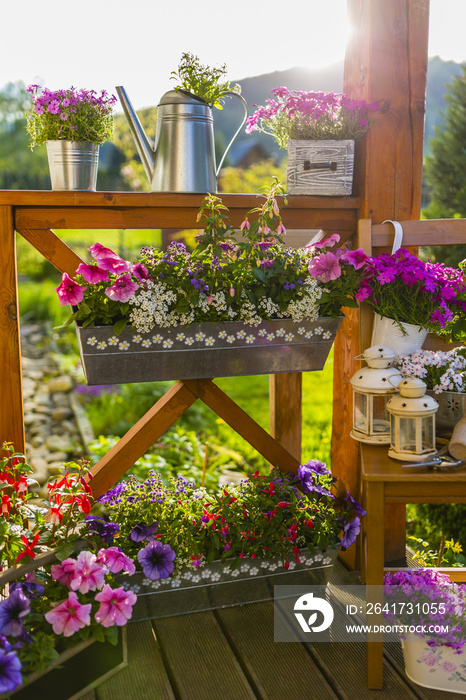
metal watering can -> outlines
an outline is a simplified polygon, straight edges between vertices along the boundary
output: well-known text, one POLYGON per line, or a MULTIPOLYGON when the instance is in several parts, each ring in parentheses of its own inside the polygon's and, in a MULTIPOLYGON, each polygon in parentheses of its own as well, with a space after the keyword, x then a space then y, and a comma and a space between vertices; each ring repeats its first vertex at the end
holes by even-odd
POLYGON ((119 86, 116 89, 136 143, 139 154, 153 192, 170 192, 217 193, 217 177, 227 153, 246 121, 248 110, 247 102, 238 93, 228 92, 241 100, 245 113, 243 120, 227 147, 217 169, 215 165, 214 138, 212 109, 206 102, 183 90, 171 90, 164 94, 157 107, 155 149, 151 144, 123 87, 119 86))

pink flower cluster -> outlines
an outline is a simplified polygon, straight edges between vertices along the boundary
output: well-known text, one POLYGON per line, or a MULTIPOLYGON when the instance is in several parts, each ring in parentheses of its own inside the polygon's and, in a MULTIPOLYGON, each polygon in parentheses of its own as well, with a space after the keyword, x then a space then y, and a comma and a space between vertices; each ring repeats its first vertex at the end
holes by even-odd
POLYGON ((251 133, 257 130, 274 135, 281 147, 286 148, 286 137, 306 139, 329 138, 340 138, 356 139, 363 135, 371 125, 370 113, 378 111, 378 105, 352 99, 345 94, 329 92, 315 92, 291 91, 284 87, 279 87, 271 91, 275 99, 266 99, 266 106, 256 106, 257 110, 246 121, 246 132, 251 133))
POLYGON ((446 267, 440 263, 423 262, 406 249, 401 249, 392 255, 384 254, 368 259, 366 266, 367 274, 356 295, 357 301, 366 301, 379 313, 383 316, 389 317, 401 322, 414 323, 427 327, 432 323, 437 323, 444 327, 455 315, 466 312, 466 287, 461 270, 446 267), (408 311, 408 306, 413 318, 401 317, 403 310, 408 311))
MULTIPOLYGON (((88 250, 98 264, 89 264, 81 263, 78 267, 76 272, 90 285, 95 285, 103 282, 110 281, 109 273, 116 275, 116 279, 104 290, 110 300, 125 303, 133 296, 139 288, 141 283, 150 278, 146 267, 139 263, 134 265, 130 262, 124 260, 110 249, 96 242, 88 250), (134 282, 133 276, 139 281, 134 282)), ((75 306, 83 300, 84 292, 87 288, 69 277, 68 273, 63 273, 61 285, 56 289, 61 305, 68 305, 75 306)))
MULTIPOLYGON (((367 257, 362 249, 352 250, 348 250, 344 248, 337 248, 334 253, 330 252, 325 252, 312 259, 308 266, 308 269, 311 276, 322 282, 327 283, 341 277, 345 265, 350 265, 356 270, 360 269, 366 264, 367 257)), ((326 249, 335 245, 340 239, 339 234, 332 234, 329 238, 313 244, 312 247, 319 249, 326 249)))
POLYGON ((54 633, 69 637, 82 628, 91 625, 92 603, 81 603, 77 593, 87 594, 91 591, 100 591, 93 597, 100 605, 94 616, 95 621, 104 627, 124 626, 132 616, 132 608, 137 599, 135 594, 122 588, 113 589, 105 581, 106 574, 125 572, 131 575, 135 572, 135 566, 132 560, 116 547, 99 550, 97 555, 89 551, 81 551, 77 559, 69 558, 51 567, 52 578, 70 589, 67 599, 58 604, 45 614, 46 620, 52 625, 54 633))

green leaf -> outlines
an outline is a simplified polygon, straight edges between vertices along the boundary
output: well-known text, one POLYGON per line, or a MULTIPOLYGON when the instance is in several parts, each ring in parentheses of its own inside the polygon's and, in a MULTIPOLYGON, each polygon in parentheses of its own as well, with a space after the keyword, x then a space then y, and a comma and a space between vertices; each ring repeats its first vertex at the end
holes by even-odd
POLYGON ((115 323, 113 327, 113 329, 116 335, 118 335, 125 330, 126 326, 127 326, 128 320, 126 319, 121 319, 115 323))
POLYGON ((260 269, 256 267, 255 266, 252 270, 254 276, 259 280, 264 283, 267 283, 267 278, 263 271, 260 269))
POLYGON ((75 549, 74 542, 66 542, 61 545, 55 550, 55 554, 56 558, 60 561, 64 561, 64 560, 72 555, 75 549))

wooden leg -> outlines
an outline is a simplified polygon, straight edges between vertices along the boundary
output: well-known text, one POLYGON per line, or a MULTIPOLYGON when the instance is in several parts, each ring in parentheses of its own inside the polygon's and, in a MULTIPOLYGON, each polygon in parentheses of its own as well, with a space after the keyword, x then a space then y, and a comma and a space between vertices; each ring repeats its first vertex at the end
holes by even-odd
POLYGON ((12 442, 16 451, 25 452, 25 435, 24 428, 22 378, 18 297, 15 236, 12 208, 4 205, 0 209, 0 248, 2 252, 2 265, 0 269, 0 423, 0 446, 4 441, 12 442))
MULTIPOLYGON (((366 569, 367 603, 382 603, 381 594, 383 583, 384 551, 384 482, 367 482, 366 491, 366 547, 365 555, 366 569)), ((367 638, 367 684, 369 689, 383 689, 383 642, 382 633, 370 632, 367 638)), ((383 615, 371 615, 367 616, 367 625, 383 625, 383 615)))

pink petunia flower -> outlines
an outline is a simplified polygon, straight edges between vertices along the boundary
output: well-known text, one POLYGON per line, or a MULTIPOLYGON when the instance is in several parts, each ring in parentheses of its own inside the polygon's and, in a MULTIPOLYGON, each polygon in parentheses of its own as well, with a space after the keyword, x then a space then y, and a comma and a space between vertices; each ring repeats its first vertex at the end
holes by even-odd
POLYGON ((134 562, 116 547, 110 547, 106 549, 102 549, 98 552, 97 561, 104 564, 111 573, 118 573, 124 571, 131 575, 135 573, 135 567, 134 562))
POLYGON ((326 253, 320 255, 309 262, 308 270, 311 276, 325 283, 340 277, 342 271, 337 257, 332 253, 326 253))
POLYGON ((336 234, 333 234, 328 238, 324 240, 313 243, 312 246, 313 247, 318 249, 332 247, 340 240, 340 238, 339 234, 334 233, 336 234))
POLYGON ((353 251, 344 251, 339 260, 344 263, 350 264, 357 270, 364 266, 368 256, 364 253, 363 249, 360 248, 353 251))
POLYGON ((108 572, 107 567, 102 564, 97 562, 96 556, 90 551, 81 551, 76 562, 76 569, 74 574, 71 578, 70 584, 70 588, 75 591, 77 590, 82 593, 86 593, 90 590, 100 589, 104 586, 105 580, 105 576, 108 572))
POLYGON ((131 261, 126 261, 121 258, 117 256, 109 256, 107 257, 102 257, 98 259, 98 263, 100 268, 104 270, 107 270, 112 273, 115 274, 131 273, 133 268, 131 261))
POLYGON ((68 558, 60 564, 56 564, 52 565, 51 570, 52 578, 58 581, 63 585, 71 589, 71 580, 74 576, 76 571, 76 559, 68 558))
POLYGON ((92 604, 80 604, 76 593, 71 591, 68 595, 68 599, 59 604, 44 615, 45 619, 52 625, 54 634, 61 634, 65 637, 71 636, 82 628, 90 625, 90 615, 92 604))
POLYGON ((88 248, 88 250, 94 259, 98 260, 102 258, 113 257, 119 257, 115 252, 99 243, 95 243, 88 248))
POLYGON ((127 302, 135 293, 139 287, 139 285, 132 281, 130 274, 124 274, 116 280, 112 285, 105 290, 105 293, 111 300, 123 302, 127 302))
POLYGON ((110 627, 116 624, 118 626, 124 626, 132 615, 132 606, 137 602, 137 597, 132 591, 125 591, 123 587, 116 589, 112 589, 107 583, 102 590, 95 596, 95 600, 101 603, 99 610, 95 613, 95 620, 104 627, 110 627))
POLYGON ((96 284, 100 282, 109 280, 109 276, 107 271, 95 265, 90 265, 82 263, 77 267, 76 273, 81 275, 84 277, 85 281, 91 284, 96 284))
POLYGON ((78 304, 83 300, 84 292, 87 288, 78 284, 65 272, 62 276, 62 281, 60 285, 56 290, 59 300, 60 305, 70 305, 74 306, 78 304))

